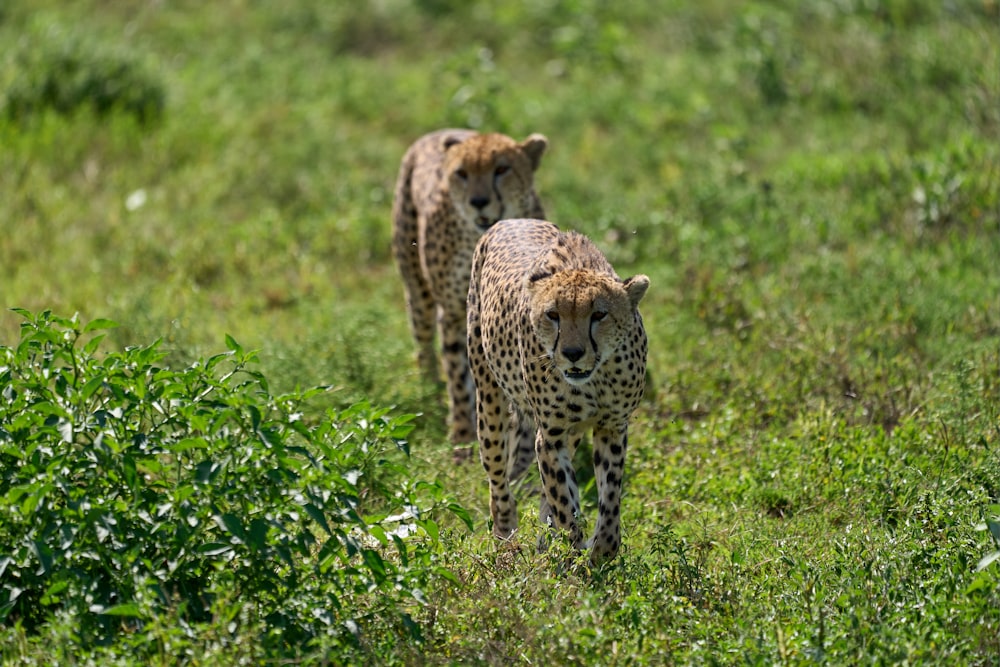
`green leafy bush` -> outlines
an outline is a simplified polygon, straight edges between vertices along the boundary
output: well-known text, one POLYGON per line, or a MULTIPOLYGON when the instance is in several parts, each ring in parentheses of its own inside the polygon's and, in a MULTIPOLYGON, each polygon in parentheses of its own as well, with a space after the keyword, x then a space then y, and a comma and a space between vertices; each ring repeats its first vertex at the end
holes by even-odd
POLYGON ((25 319, 19 344, 0 348, 0 619, 33 633, 56 617, 72 616, 83 648, 108 640, 126 630, 140 637, 148 622, 163 614, 177 615, 182 626, 207 622, 220 614, 220 605, 238 600, 262 629, 261 646, 283 651, 321 639, 355 642, 371 616, 420 636, 406 609, 423 600, 422 589, 432 577, 452 575, 435 564, 439 530, 434 518, 445 508, 469 523, 466 511, 446 498, 438 484, 405 482, 404 458, 414 415, 395 416, 364 403, 310 422, 303 413, 305 403, 325 390, 320 387, 281 396, 271 395, 266 377, 248 367, 256 356, 227 336, 228 350, 178 371, 158 365, 165 355, 156 343, 98 356, 103 330, 116 325, 105 319, 83 325, 72 319, 17 310, 25 319))
POLYGON ((117 111, 134 117, 141 125, 152 123, 161 117, 165 109, 166 93, 164 83, 148 69, 136 54, 123 50, 112 50, 93 41, 50 28, 33 37, 27 45, 15 52, 16 74, 1 99, 5 117, 21 122, 48 109, 65 115, 87 108, 100 117, 117 111))

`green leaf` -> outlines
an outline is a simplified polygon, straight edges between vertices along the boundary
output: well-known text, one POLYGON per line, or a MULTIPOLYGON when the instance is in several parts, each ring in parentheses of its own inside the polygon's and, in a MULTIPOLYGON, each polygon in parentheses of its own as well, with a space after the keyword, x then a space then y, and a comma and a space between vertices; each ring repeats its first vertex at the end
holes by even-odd
POLYGON ((218 525, 236 538, 240 543, 244 543, 246 539, 246 533, 241 521, 237 516, 231 513, 227 513, 220 515, 214 515, 213 518, 218 525))
POLYGON ((388 545, 388 537, 385 531, 379 524, 373 524, 368 527, 368 532, 383 545, 388 545))
POLYGON ((180 503, 191 497, 195 492, 195 487, 189 484, 177 486, 174 490, 173 497, 174 503, 180 503))
POLYGON ((96 330, 102 330, 118 328, 120 325, 116 322, 112 320, 103 318, 99 318, 91 321, 83 328, 83 333, 87 333, 96 330))
POLYGON ((290 567, 296 567, 291 554, 290 550, 286 547, 282 545, 275 546, 275 551, 282 560, 290 567))
POLYGON ((103 333, 92 338, 84 345, 83 350, 85 356, 92 356, 98 348, 101 342, 105 339, 106 335, 103 333))
POLYGON ((25 589, 14 587, 8 589, 8 601, 0 606, 0 622, 4 621, 14 607, 18 598, 25 589))
POLYGON ((1000 518, 987 519, 986 524, 996 544, 1000 547, 1000 518))
POLYGON ((96 391, 99 388, 104 384, 105 378, 104 374, 98 374, 88 380, 80 390, 81 396, 84 400, 89 399, 96 391))
POLYGON ((20 511, 23 516, 30 516, 49 492, 54 488, 52 484, 45 482, 28 494, 21 506, 20 511))
POLYGON ((416 419, 417 415, 413 414, 405 414, 393 418, 389 436, 394 439, 404 439, 409 436, 416 426, 412 421, 416 419))
POLYGON ((231 352, 226 352, 222 353, 218 353, 208 358, 205 363, 205 369, 210 372, 218 363, 224 359, 232 356, 234 354, 231 352))
POLYGON ((54 558, 51 548, 43 542, 36 540, 30 545, 40 564, 38 574, 42 574, 47 575, 51 573, 53 568, 54 558))
POLYGON ((975 569, 975 571, 979 572, 990 566, 994 562, 1000 559, 1000 549, 987 555, 980 560, 975 569))
POLYGON ((447 509, 464 523, 471 532, 474 528, 473 521, 468 511, 461 505, 455 502, 447 504, 447 509))
POLYGON ((995 588, 995 579, 994 575, 977 570, 978 574, 969 585, 965 588, 965 594, 970 595, 979 591, 988 594, 995 588))
POLYGON ((243 349, 239 344, 228 332, 225 336, 225 341, 226 347, 230 350, 236 355, 242 357, 243 355, 243 349))
POLYGON ((58 595, 69 586, 70 580, 68 579, 62 579, 49 586, 43 594, 41 601, 43 605, 50 605, 58 602, 59 600, 58 595))
POLYGON ((416 523, 425 530, 429 537, 436 543, 439 539, 440 533, 439 528, 436 522, 432 520, 418 520, 416 523))
POLYGON ((195 474, 195 480, 201 483, 207 484, 212 482, 221 468, 220 464, 217 463, 210 459, 206 459, 195 466, 194 470, 195 474))
POLYGON ((333 534, 322 511, 312 503, 306 503, 304 508, 308 515, 319 525, 323 528, 326 533, 332 536, 333 534))
MULTIPOLYGON (((296 397, 298 400, 303 401, 310 399, 320 394, 331 391, 333 385, 323 385, 311 388, 300 393, 296 397)), ((286 397, 278 397, 281 398, 288 398, 286 397)))
POLYGON ((108 616, 142 618, 144 617, 137 603, 131 603, 125 603, 117 605, 101 610, 94 610, 99 614, 108 616))
POLYGON ((442 566, 437 566, 433 568, 433 572, 438 576, 456 585, 461 586, 462 582, 456 574, 450 570, 442 566))
POLYGON ((400 563, 404 568, 409 566, 409 551, 407 548, 406 544, 400 536, 395 531, 391 537, 400 559, 400 563))
POLYGON ((135 459, 131 456, 125 455, 121 461, 123 475, 127 486, 134 491, 137 491, 139 486, 139 478, 136 467, 135 459))
MULTIPOLYGON (((64 407, 48 401, 40 401, 31 405, 31 410, 37 414, 48 415, 53 415, 64 418, 69 416, 69 414, 64 407)), ((47 425, 51 425, 58 420, 53 420, 51 423, 47 422, 47 425)))
POLYGON ((198 553, 207 556, 214 556, 223 554, 233 550, 233 546, 230 544, 218 542, 210 542, 198 546, 195 551, 198 553))
MULTIPOLYGON (((261 418, 261 413, 259 409, 256 405, 251 405, 247 406, 250 415, 252 428, 256 431, 260 428, 261 418)), ((264 439, 266 444, 266 438, 261 437, 264 439)))
POLYGON ((208 442, 203 437, 188 437, 190 438, 185 438, 176 443, 171 444, 167 449, 175 453, 183 452, 195 449, 204 449, 209 447, 208 442))
POLYGON ((159 351, 158 348, 163 338, 158 338, 150 345, 143 347, 129 349, 129 358, 138 366, 144 368, 165 357, 168 353, 159 351))
POLYGON ((362 549, 362 557, 366 566, 375 576, 378 581, 384 580, 386 576, 386 569, 384 561, 376 551, 369 549, 362 549))
POLYGON ((247 542, 249 546, 256 550, 260 551, 265 547, 268 530, 268 526, 267 522, 259 518, 253 518, 250 523, 247 542))

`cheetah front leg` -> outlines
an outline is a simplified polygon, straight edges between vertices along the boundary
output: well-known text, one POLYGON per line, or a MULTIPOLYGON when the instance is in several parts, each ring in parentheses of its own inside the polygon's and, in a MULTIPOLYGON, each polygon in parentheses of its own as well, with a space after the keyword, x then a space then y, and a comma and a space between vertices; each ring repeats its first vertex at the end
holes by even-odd
POLYGON ((422 270, 418 245, 417 223, 412 210, 412 203, 407 202, 407 206, 396 213, 392 246, 394 258, 403 281, 411 333, 417 345, 417 361, 422 374, 428 380, 436 382, 439 378, 439 365, 434 343, 436 308, 429 284, 422 270))
POLYGON ((541 513, 542 521, 555 528, 567 531, 571 544, 578 549, 584 548, 582 532, 579 524, 580 508, 579 492, 574 471, 572 466, 573 448, 567 445, 562 436, 563 432, 562 428, 539 428, 535 444, 542 486, 541 513))
POLYGON ((513 482, 519 479, 528 468, 535 461, 535 445, 536 430, 533 419, 511 404, 510 415, 507 430, 507 476, 509 481, 513 482))
POLYGON ((509 439, 504 427, 509 417, 508 413, 509 405, 498 385, 491 378, 481 378, 476 388, 479 447, 480 459, 488 478, 490 494, 490 511, 493 524, 492 534, 499 539, 508 540, 518 528, 518 519, 516 502, 512 493, 507 472, 508 448, 509 439))
POLYGON ((511 418, 512 408, 488 366, 484 350, 479 312, 479 299, 477 286, 474 279, 469 288, 467 323, 467 348, 470 367, 475 379, 476 414, 480 459, 488 479, 490 495, 490 512, 493 523, 492 535, 503 540, 509 540, 518 527, 516 502, 510 488, 508 474, 508 435, 505 431, 505 425, 511 418))
POLYGON ((593 458, 599 501, 597 522, 592 540, 591 561, 597 563, 615 558, 621 543, 620 526, 620 508, 622 484, 627 443, 627 425, 621 425, 616 428, 607 428, 595 429, 593 458))

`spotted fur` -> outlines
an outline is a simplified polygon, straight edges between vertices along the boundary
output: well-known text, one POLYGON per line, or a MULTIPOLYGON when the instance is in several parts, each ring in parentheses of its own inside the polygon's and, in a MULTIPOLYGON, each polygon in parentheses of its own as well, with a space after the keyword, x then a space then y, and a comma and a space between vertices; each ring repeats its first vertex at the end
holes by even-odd
POLYGON ((412 145, 403 158, 396 185, 393 212, 394 231, 392 242, 393 254, 403 279, 411 330, 418 347, 418 363, 426 377, 437 380, 440 367, 434 345, 435 321, 442 350, 441 366, 446 378, 449 397, 449 439, 456 444, 474 441, 475 405, 466 347, 466 301, 474 247, 482 234, 503 218, 545 217, 532 180, 548 143, 544 136, 534 133, 521 143, 501 134, 479 134, 470 130, 448 129, 427 134, 412 145))
POLYGON ((622 281, 602 253, 584 235, 560 232, 553 224, 536 220, 509 220, 496 225, 480 239, 474 257, 468 299, 468 346, 477 399, 480 458, 488 476, 494 536, 508 540, 518 526, 517 508, 509 485, 537 458, 542 483, 541 522, 567 531, 574 547, 591 549, 591 560, 598 562, 614 558, 620 546, 620 504, 629 419, 641 400, 644 388, 647 340, 637 307, 650 283, 644 274, 622 281), (592 539, 584 543, 580 519, 579 493, 572 461, 583 435, 593 429, 593 459, 599 499, 597 524, 592 539))

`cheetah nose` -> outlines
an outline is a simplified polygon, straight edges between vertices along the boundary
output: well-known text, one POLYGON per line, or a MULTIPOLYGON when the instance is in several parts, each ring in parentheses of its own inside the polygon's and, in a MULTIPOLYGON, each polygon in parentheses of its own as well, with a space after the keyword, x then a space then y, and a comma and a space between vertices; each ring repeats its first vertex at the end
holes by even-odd
POLYGON ((584 349, 577 347, 567 347, 562 349, 563 356, 573 363, 577 362, 582 358, 584 354, 584 349))
POLYGON ((481 196, 477 196, 471 198, 469 203, 475 208, 481 210, 489 204, 489 197, 481 196))

